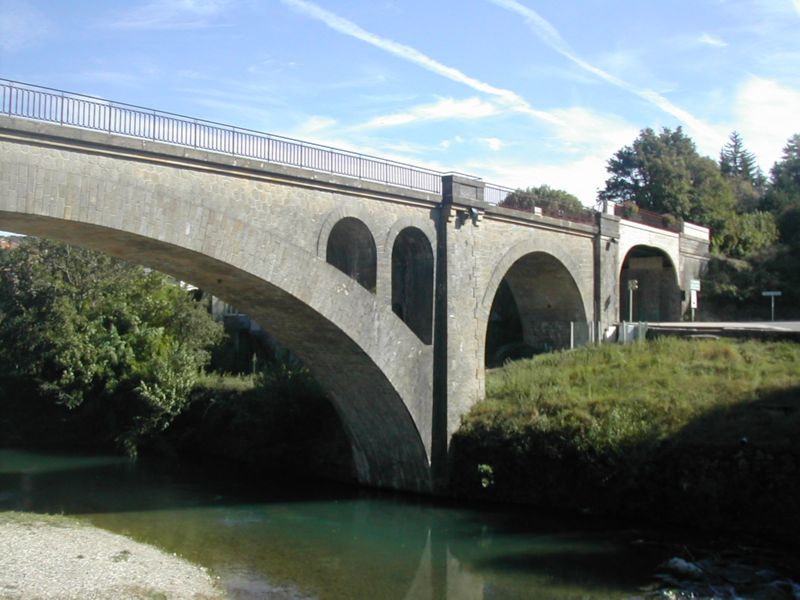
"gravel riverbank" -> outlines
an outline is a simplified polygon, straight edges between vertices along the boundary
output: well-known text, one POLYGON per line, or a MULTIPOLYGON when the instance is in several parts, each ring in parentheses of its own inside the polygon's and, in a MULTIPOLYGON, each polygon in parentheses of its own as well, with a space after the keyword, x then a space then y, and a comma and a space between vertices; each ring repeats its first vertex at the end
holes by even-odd
POLYGON ((221 600, 225 596, 215 585, 213 579, 204 569, 156 548, 66 517, 2 512, 0 520, 0 600, 221 600))

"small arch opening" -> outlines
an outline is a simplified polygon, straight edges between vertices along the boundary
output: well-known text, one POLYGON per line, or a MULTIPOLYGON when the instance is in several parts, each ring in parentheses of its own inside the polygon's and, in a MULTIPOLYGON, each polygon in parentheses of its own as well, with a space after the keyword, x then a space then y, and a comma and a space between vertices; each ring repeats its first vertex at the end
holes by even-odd
POLYGON ((392 251, 392 309, 425 344, 432 344, 434 269, 433 251, 427 236, 419 229, 411 226, 402 230, 395 240, 392 251))
POLYGON ((328 238, 326 250, 326 262, 340 270, 369 291, 375 294, 376 286, 377 262, 377 253, 374 239, 368 227, 361 221, 353 217, 345 217, 336 223, 332 229, 328 238))

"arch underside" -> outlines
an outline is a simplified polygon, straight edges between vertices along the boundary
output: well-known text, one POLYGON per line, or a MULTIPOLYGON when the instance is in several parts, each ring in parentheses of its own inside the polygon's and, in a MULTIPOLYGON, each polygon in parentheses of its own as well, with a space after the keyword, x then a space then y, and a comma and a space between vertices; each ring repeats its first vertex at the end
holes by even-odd
MULTIPOLYGON (((172 244, 107 227, 15 212, 0 211, 0 229, 57 240, 107 253, 137 264, 152 268, 193 284, 229 302, 249 315, 299 357, 329 394, 351 439, 355 471, 360 482, 379 487, 417 491, 430 491, 430 478, 428 456, 418 428, 401 396, 375 361, 350 337, 330 320, 286 290, 258 276, 208 255, 172 244)), ((327 298, 335 295, 336 290, 318 290, 317 296, 327 298)), ((317 260, 314 266, 334 270, 317 260)))

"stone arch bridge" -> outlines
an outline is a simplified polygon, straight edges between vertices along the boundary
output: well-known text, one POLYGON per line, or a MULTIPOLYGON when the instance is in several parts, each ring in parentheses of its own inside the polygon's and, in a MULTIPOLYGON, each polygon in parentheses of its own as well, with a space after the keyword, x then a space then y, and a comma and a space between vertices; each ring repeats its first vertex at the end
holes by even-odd
MULTIPOLYGON (((157 136, 158 119, 130 109, 134 117, 121 129, 105 125, 114 118, 127 118, 127 108, 98 101, 88 112, 106 115, 100 126, 79 113, 78 99, 62 95, 43 108, 47 93, 27 88, 21 92, 4 83, 0 119, 0 229, 59 240, 105 252, 193 283, 245 311, 301 358, 328 392, 349 434, 358 478, 371 486, 431 492, 445 483, 448 442, 464 413, 484 395, 485 366, 506 356, 568 346, 578 337, 600 337, 628 313, 626 281, 635 278, 640 283, 633 305, 634 319, 679 320, 686 303, 681 294, 699 274, 708 255, 708 230, 685 224, 679 231, 598 212, 581 222, 567 217, 502 209, 491 202, 507 192, 472 178, 414 169, 385 161, 297 143, 299 161, 264 159, 252 152, 223 148, 233 129, 203 133, 206 123, 168 118, 168 136, 157 136), (194 125, 190 140, 174 139, 183 123, 194 125), (315 167, 317 151, 333 153, 322 168, 315 167), (197 143, 203 135, 214 147, 197 143), (355 164, 368 175, 352 173, 355 164), (330 168, 338 160, 346 167, 330 168)), ((285 139, 261 136, 272 143, 285 139)))

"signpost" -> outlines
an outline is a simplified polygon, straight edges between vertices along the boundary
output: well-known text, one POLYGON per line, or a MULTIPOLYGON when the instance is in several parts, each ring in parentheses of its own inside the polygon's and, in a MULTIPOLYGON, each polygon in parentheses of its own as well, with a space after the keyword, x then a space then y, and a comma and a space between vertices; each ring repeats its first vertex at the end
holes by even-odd
POLYGON ((775 321, 775 298, 782 295, 782 291, 762 291, 762 296, 770 298, 771 306, 771 321, 775 321))
POLYGON ((690 282, 690 298, 691 320, 693 323, 695 320, 695 311, 698 306, 698 293, 701 289, 701 281, 698 279, 691 279, 690 282))

